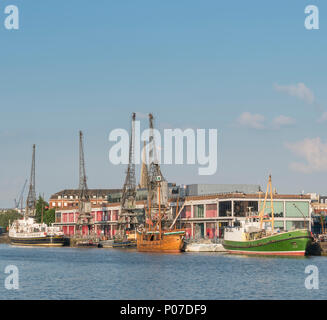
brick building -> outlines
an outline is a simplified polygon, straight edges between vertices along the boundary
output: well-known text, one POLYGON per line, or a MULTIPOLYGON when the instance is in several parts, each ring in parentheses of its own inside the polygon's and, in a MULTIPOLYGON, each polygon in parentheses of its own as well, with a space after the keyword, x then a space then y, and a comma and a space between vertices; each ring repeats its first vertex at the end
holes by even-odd
MULTIPOLYGON (((49 200, 49 207, 58 209, 71 207, 78 208, 79 190, 75 189, 66 189, 52 195, 49 200)), ((98 205, 108 203, 108 196, 121 192, 121 189, 89 189, 88 192, 89 192, 90 200, 93 205, 98 205)))

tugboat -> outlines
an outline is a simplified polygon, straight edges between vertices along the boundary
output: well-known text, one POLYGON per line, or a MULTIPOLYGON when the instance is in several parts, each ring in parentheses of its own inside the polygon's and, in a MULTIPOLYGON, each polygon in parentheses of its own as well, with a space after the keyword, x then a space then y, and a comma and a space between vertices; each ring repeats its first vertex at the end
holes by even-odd
POLYGON ((159 208, 158 221, 154 227, 151 217, 151 208, 148 212, 147 222, 144 228, 140 228, 137 232, 137 250, 143 252, 157 252, 176 253, 181 252, 184 245, 185 231, 184 229, 163 230, 162 225, 162 213, 161 209, 160 196, 161 176, 157 176, 158 200, 159 208))
POLYGON ((10 226, 9 231, 9 238, 12 245, 35 246, 63 246, 65 242, 64 234, 61 232, 59 227, 48 226, 44 223, 37 223, 34 218, 36 211, 36 204, 35 181, 35 145, 33 145, 32 166, 31 172, 29 192, 27 197, 24 218, 19 220, 15 220, 10 226))
POLYGON ((253 255, 272 255, 295 256, 304 256, 312 240, 311 233, 308 229, 299 229, 281 232, 274 229, 274 215, 271 180, 271 176, 270 175, 265 196, 263 207, 260 211, 258 216, 249 215, 245 221, 241 221, 240 226, 228 227, 225 228, 223 246, 229 253, 253 255), (268 194, 268 189, 270 186, 271 210, 271 218, 264 215, 268 194))

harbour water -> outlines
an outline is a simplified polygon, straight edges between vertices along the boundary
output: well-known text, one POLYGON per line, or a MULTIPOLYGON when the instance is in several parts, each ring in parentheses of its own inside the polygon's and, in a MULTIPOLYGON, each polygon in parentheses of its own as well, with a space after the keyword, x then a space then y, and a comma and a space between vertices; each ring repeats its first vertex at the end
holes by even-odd
POLYGON ((129 250, 109 249, 85 249, 65 247, 61 248, 12 247, 6 244, 0 244, 0 299, 165 299, 314 299, 327 299, 327 257, 314 257, 292 258, 234 256, 222 253, 200 253, 158 254, 140 253, 133 249, 129 250), (7 290, 4 285, 5 279, 8 275, 3 272, 8 265, 14 265, 18 267, 19 273, 19 290, 7 290), (317 266, 319 271, 319 289, 308 290, 305 286, 305 279, 308 275, 304 269, 309 265, 317 266))

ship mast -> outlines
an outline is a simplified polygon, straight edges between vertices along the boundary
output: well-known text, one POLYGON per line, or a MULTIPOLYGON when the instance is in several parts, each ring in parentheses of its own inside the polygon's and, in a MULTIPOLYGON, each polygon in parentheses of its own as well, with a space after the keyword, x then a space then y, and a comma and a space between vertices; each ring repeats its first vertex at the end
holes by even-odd
POLYGON ((273 231, 274 233, 274 212, 273 203, 272 188, 271 175, 269 175, 269 178, 265 195, 263 206, 260 211, 259 215, 260 221, 260 229, 262 229, 263 222, 271 222, 272 233, 273 231), (268 196, 268 193, 270 193, 270 197, 271 207, 270 205, 271 211, 271 219, 265 219, 264 216, 264 212, 266 208, 266 204, 268 196))
POLYGON ((159 217, 158 221, 159 225, 159 229, 160 239, 161 239, 162 230, 161 215, 161 192, 160 188, 161 178, 160 176, 157 177, 158 185, 158 199, 159 213, 159 217))
POLYGON ((168 184, 163 175, 161 170, 157 156, 157 152, 156 147, 154 135, 154 117, 150 112, 149 117, 149 127, 150 131, 149 142, 149 170, 147 187, 148 191, 148 203, 152 208, 151 216, 153 220, 158 217, 159 213, 159 206, 161 214, 161 209, 164 209, 167 204, 168 192, 168 184), (157 191, 158 182, 160 177, 160 197, 157 191), (160 205, 159 202, 159 197, 160 199, 160 205))
POLYGON ((35 216, 36 202, 35 182, 35 145, 34 143, 33 148, 32 158, 31 173, 30 177, 29 190, 28 195, 26 201, 25 218, 29 217, 30 216, 35 216))

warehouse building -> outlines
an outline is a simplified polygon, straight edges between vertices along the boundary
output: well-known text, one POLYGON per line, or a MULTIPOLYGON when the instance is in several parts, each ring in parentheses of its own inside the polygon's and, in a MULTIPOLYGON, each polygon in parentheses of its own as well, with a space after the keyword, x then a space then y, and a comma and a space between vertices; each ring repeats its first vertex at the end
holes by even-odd
MULTIPOLYGON (((215 239, 219 239, 223 237, 224 227, 238 224, 240 220, 244 220, 249 211, 255 214, 259 211, 263 203, 264 192, 250 193, 234 193, 225 193, 202 195, 186 196, 182 198, 176 193, 170 193, 169 208, 170 206, 170 216, 174 218, 181 208, 183 208, 177 221, 177 225, 186 229, 186 237, 196 239, 204 238, 215 239)), ((275 222, 275 227, 281 230, 290 230, 298 228, 309 228, 311 231, 311 199, 309 195, 287 195, 273 194, 273 202, 275 222)), ((121 193, 112 193, 105 202, 92 203, 93 231, 99 236, 106 236, 110 238, 114 236, 116 232, 118 224, 118 218, 120 210, 120 198, 121 193)), ((66 235, 73 236, 76 231, 76 225, 78 214, 76 206, 67 206, 57 207, 56 212, 56 225, 60 226, 66 235)), ((138 195, 137 208, 141 210, 144 208, 146 197, 146 190, 140 190, 138 195)), ((271 214, 270 202, 269 200, 265 213, 271 214)))
MULTIPOLYGON (((192 196, 186 197, 184 207, 178 222, 180 226, 185 228, 189 238, 223 238, 223 230, 225 226, 232 226, 244 220, 250 210, 254 215, 262 208, 263 202, 263 197, 262 193, 250 194, 232 193, 230 194, 222 194, 203 196, 192 196)), ((275 227, 281 230, 290 230, 298 228, 309 228, 311 231, 311 219, 310 196, 302 195, 285 195, 273 194, 273 200, 275 227)), ((267 201, 265 213, 271 215, 270 201, 267 201)), ((171 203, 172 207, 177 204, 171 203)))

